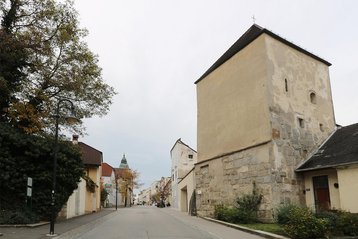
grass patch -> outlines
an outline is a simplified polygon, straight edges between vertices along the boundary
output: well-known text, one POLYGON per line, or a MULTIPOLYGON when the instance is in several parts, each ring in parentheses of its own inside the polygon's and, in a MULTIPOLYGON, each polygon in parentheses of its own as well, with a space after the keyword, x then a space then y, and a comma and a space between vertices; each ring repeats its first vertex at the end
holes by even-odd
POLYGON ((271 224, 259 223, 255 223, 253 224, 238 224, 238 225, 252 229, 257 230, 259 230, 276 234, 283 235, 283 236, 287 236, 287 233, 286 235, 282 226, 278 224, 271 224))

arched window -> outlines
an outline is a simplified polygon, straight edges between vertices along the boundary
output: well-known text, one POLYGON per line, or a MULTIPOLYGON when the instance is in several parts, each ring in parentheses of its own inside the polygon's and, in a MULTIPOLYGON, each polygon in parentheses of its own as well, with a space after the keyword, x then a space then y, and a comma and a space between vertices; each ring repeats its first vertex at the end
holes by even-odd
POLYGON ((310 102, 314 104, 316 104, 317 100, 316 98, 316 94, 313 92, 311 92, 310 95, 310 102))

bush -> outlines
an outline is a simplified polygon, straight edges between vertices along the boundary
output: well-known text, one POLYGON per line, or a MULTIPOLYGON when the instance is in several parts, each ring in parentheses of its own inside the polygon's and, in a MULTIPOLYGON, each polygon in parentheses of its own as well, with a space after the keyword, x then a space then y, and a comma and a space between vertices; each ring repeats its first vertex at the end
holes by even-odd
POLYGON ((334 212, 330 211, 323 211, 319 213, 317 213, 314 215, 318 218, 325 219, 327 222, 327 227, 330 232, 335 235, 342 235, 343 233, 338 227, 337 229, 338 214, 334 212))
POLYGON ((238 211, 236 208, 228 207, 227 207, 223 205, 219 205, 215 207, 214 216, 216 219, 228 222, 234 223, 238 221, 238 211))
POLYGON ((285 204, 280 206, 279 206, 276 211, 275 216, 275 221, 279 224, 287 224, 289 222, 290 214, 290 210, 299 207, 293 204, 285 204))
POLYGON ((285 232, 291 237, 296 239, 307 239, 320 238, 324 237, 328 229, 328 219, 316 218, 310 209, 297 207, 293 207, 288 210, 288 220, 284 227, 285 232))
POLYGON ((262 199, 262 195, 257 193, 256 187, 254 182, 253 186, 253 190, 252 194, 247 194, 240 197, 236 199, 237 207, 236 205, 238 212, 237 219, 240 223, 244 223, 245 224, 257 222, 257 211, 262 199))
POLYGON ((347 212, 339 212, 337 217, 336 226, 337 231, 341 232, 345 235, 350 236, 358 236, 358 214, 354 214, 347 212))
MULTIPOLYGON (((32 199, 32 209, 41 219, 48 220, 51 216, 52 206, 51 204, 52 200, 53 174, 54 139, 31 135, 27 135, 5 123, 0 123, 0 209, 15 213, 17 215, 18 210, 25 204, 26 198, 27 177, 33 178, 32 199)), ((83 164, 79 147, 74 145, 70 142, 58 141, 57 175, 55 210, 57 214, 70 197, 84 173, 83 164)))
POLYGON ((0 213, 0 224, 26 224, 35 223, 39 221, 39 219, 37 215, 33 212, 30 210, 26 208, 22 208, 24 209, 12 210, 2 210, 0 213))

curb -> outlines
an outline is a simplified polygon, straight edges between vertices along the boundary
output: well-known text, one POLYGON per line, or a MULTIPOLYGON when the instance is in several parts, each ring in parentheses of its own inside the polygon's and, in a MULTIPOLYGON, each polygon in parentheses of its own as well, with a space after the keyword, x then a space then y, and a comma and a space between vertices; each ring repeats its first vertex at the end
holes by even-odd
POLYGON ((11 228, 9 227, 17 228, 24 227, 33 228, 48 224, 51 222, 38 222, 40 223, 28 224, 4 224, 0 225, 0 228, 11 228))
POLYGON ((108 214, 93 221, 86 224, 80 226, 69 231, 65 232, 58 236, 52 238, 57 239, 73 239, 77 238, 82 234, 91 230, 96 226, 100 225, 111 217, 112 217, 114 212, 116 212, 117 211, 113 211, 113 212, 108 214))
POLYGON ((221 224, 229 227, 243 231, 249 233, 261 236, 266 238, 273 239, 290 239, 290 238, 275 234, 263 231, 257 230, 252 229, 234 224, 206 217, 199 217, 206 220, 221 224))

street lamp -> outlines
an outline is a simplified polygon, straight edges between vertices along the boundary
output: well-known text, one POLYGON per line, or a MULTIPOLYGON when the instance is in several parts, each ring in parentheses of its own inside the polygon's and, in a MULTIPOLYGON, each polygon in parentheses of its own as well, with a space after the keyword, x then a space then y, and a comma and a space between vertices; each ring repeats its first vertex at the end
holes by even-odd
POLYGON ((115 201, 116 199, 115 203, 115 207, 117 211, 118 204, 117 202, 118 196, 118 185, 117 176, 116 179, 115 183, 116 187, 116 194, 115 201))
POLYGON ((80 121, 75 115, 74 105, 72 101, 68 99, 62 98, 60 98, 57 103, 55 118, 55 144, 54 148, 53 169, 53 183, 51 195, 51 213, 50 230, 49 234, 46 235, 49 236, 57 236, 54 232, 54 227, 56 215, 55 203, 56 181, 57 162, 58 150, 58 135, 59 127, 60 109, 61 103, 66 102, 70 104, 71 106, 71 114, 68 116, 64 117, 66 121, 70 124, 78 123, 80 121))

